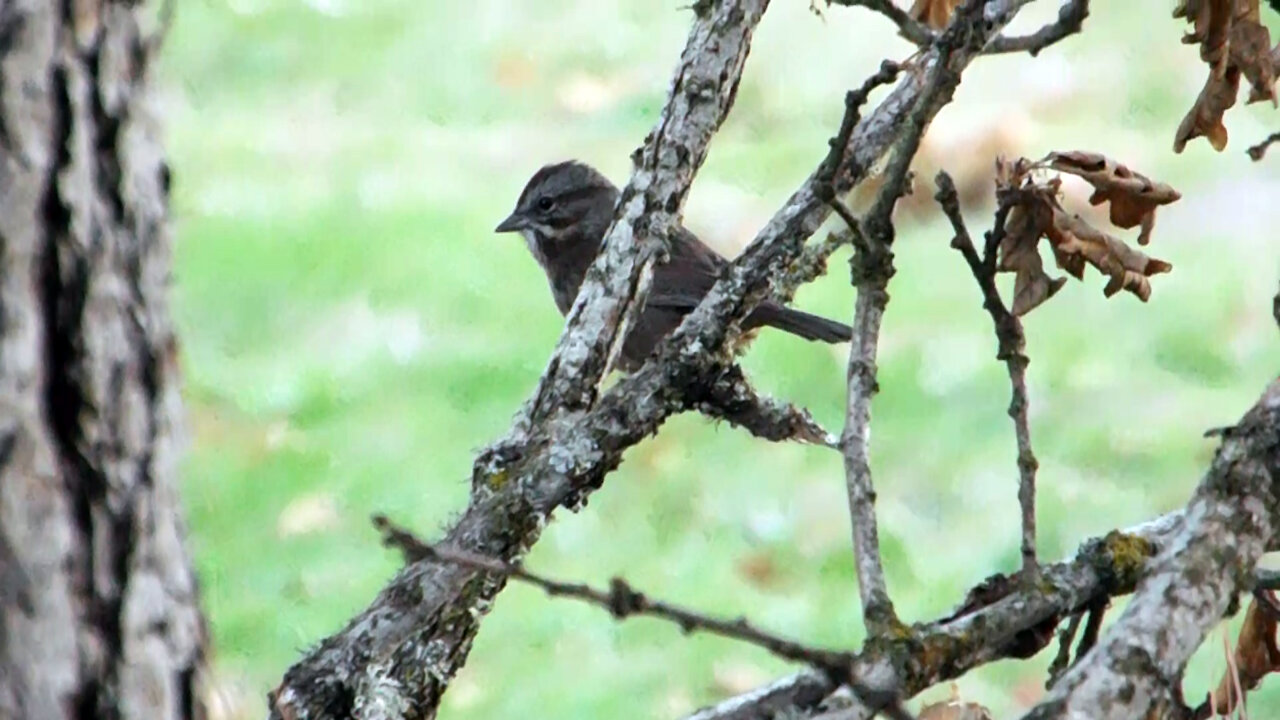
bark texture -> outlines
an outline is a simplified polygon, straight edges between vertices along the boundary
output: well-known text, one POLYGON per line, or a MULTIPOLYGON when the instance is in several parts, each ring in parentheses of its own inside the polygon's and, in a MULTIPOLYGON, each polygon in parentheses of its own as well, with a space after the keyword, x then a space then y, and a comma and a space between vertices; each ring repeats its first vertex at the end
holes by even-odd
MULTIPOLYGON (((753 404, 750 416, 759 420, 774 413, 753 393, 725 390, 738 382, 724 363, 734 323, 744 318, 769 291, 771 280, 798 259, 806 242, 833 210, 826 198, 849 191, 898 139, 905 121, 923 129, 948 99, 925 88, 932 79, 957 76, 1013 17, 1027 0, 987 0, 939 47, 932 47, 879 106, 837 143, 834 168, 820 167, 807 178, 649 362, 602 393, 597 388, 618 330, 644 293, 644 270, 653 241, 677 213, 713 133, 730 110, 753 30, 768 4, 762 0, 721 0, 693 3, 694 21, 662 116, 634 160, 638 166, 622 196, 604 253, 590 270, 543 377, 506 436, 482 452, 473 465, 471 501, 440 544, 510 562, 523 556, 557 508, 579 508, 620 462, 624 451, 658 430, 670 415, 735 396, 735 411, 718 413, 767 436, 743 419, 742 404, 753 404)), ((291 666, 269 700, 272 718, 432 717, 451 679, 465 661, 481 620, 506 580, 458 566, 421 561, 408 566, 390 581, 369 607, 291 666)))
POLYGON ((1280 380, 1275 381, 1238 425, 1229 429, 1210 469, 1185 512, 1183 525, 1161 550, 1121 618, 1107 630, 1097 646, 1055 684, 1050 695, 1025 718, 1039 720, 1051 718, 1143 718, 1160 709, 1182 706, 1181 680, 1186 661, 1227 613, 1238 593, 1252 587, 1254 566, 1273 540, 1280 521, 1280 497, 1275 484, 1280 475, 1280 380))
POLYGON ((174 335, 169 313, 170 239, 167 218, 169 175, 148 101, 148 73, 162 28, 153 8, 123 0, 5 0, 0 3, 0 718, 191 718, 204 716, 195 684, 204 659, 205 633, 183 535, 175 478, 180 436, 180 400, 174 335))

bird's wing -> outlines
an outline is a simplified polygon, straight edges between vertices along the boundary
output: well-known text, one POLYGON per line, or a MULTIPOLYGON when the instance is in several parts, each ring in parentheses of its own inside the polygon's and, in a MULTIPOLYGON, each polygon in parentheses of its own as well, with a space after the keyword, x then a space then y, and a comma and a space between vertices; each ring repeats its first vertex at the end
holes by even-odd
POLYGON ((655 267, 653 281, 646 305, 652 307, 686 311, 693 310, 714 284, 727 261, 715 251, 703 243, 688 230, 679 226, 672 236, 668 261, 655 267))

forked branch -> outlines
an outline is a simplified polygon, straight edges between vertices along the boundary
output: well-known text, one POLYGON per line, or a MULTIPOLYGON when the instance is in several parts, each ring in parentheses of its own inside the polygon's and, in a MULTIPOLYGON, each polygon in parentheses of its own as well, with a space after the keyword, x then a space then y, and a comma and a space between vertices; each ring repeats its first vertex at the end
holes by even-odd
POLYGON ((1089 0, 1064 0, 1056 21, 1047 24, 1032 34, 1019 36, 1011 36, 1001 35, 994 39, 987 48, 986 53, 993 54, 1027 52, 1034 57, 1046 48, 1082 30, 1083 24, 1089 13, 1089 0))
MULTIPOLYGON (((385 546, 399 550, 407 563, 426 561, 451 564, 473 570, 523 582, 540 588, 550 596, 574 599, 605 609, 618 621, 642 615, 676 624, 685 633, 703 632, 759 647, 780 658, 809 665, 830 677, 832 682, 850 685, 864 702, 872 702, 872 692, 861 688, 851 676, 855 657, 852 653, 809 646, 756 627, 744 618, 729 620, 708 615, 655 599, 634 589, 625 579, 613 577, 607 591, 584 584, 560 581, 526 570, 523 566, 444 546, 434 546, 422 541, 411 532, 393 523, 385 515, 375 515, 371 520, 381 534, 385 546)), ((882 698, 880 711, 897 720, 911 720, 911 715, 895 701, 884 703, 882 698)))
POLYGON ((924 72, 921 90, 901 126, 884 173, 884 179, 865 221, 859 222, 846 211, 841 212, 853 236, 863 240, 852 261, 852 277, 857 290, 847 381, 846 423, 841 442, 845 457, 846 487, 851 519, 855 562, 865 622, 870 636, 884 635, 899 622, 885 584, 875 510, 875 492, 869 460, 871 401, 878 389, 876 359, 883 316, 889 300, 888 284, 894 273, 892 246, 895 234, 891 215, 899 199, 907 192, 909 169, 924 133, 937 110, 949 102, 960 80, 960 70, 952 65, 957 56, 981 50, 982 35, 973 31, 974 23, 982 23, 984 3, 972 1, 957 9, 950 27, 933 45, 935 53, 924 72))
POLYGON ((1089 717, 1103 720, 1147 717, 1152 708, 1181 706, 1179 676, 1188 659, 1218 623, 1238 593, 1252 588, 1255 562, 1275 542, 1280 521, 1280 382, 1276 380, 1235 427, 1226 433, 1209 470, 1185 512, 1185 520, 1154 559, 1136 593, 1119 619, 1103 633, 1096 647, 1061 678, 1047 697, 1025 717, 1036 719, 1089 717))
POLYGON ((829 0, 829 4, 834 4, 846 6, 861 6, 885 16, 898 27, 900 35, 918 46, 927 46, 937 37, 932 30, 914 18, 907 12, 898 7, 892 0, 829 0))

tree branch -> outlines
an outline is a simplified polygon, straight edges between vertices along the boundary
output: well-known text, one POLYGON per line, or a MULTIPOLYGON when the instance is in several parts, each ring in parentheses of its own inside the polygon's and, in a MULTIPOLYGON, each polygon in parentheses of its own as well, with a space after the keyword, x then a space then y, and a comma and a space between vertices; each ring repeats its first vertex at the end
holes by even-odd
POLYGON ((1247 151, 1248 156, 1254 161, 1260 161, 1264 158, 1267 151, 1271 145, 1280 142, 1280 131, 1270 135, 1255 145, 1248 148, 1247 151))
POLYGON ((861 6, 883 15, 896 25, 901 36, 918 46, 926 46, 933 42, 936 36, 932 30, 914 18, 908 13, 894 4, 892 0, 829 0, 828 4, 834 4, 852 7, 861 6))
MULTIPOLYGON (((472 502, 445 536, 449 544, 501 558, 517 557, 536 540, 546 519, 557 506, 580 504, 587 490, 618 464, 622 450, 656 428, 678 406, 678 390, 666 385, 629 407, 593 400, 618 336, 618 326, 643 303, 644 266, 652 260, 655 241, 673 221, 713 134, 732 105, 754 29, 769 0, 727 0, 711 6, 700 4, 663 113, 635 159, 637 167, 621 196, 613 225, 605 236, 606 248, 588 273, 559 342, 533 396, 527 401, 506 436, 483 451, 474 464, 472 502), (587 430, 579 425, 587 408, 594 408, 596 425, 587 430), (618 417, 601 418, 602 409, 634 421, 630 427, 618 427, 618 417)), ((268 701, 273 717, 346 718, 366 694, 395 691, 397 703, 431 715, 450 679, 466 658, 482 613, 472 611, 487 604, 503 585, 456 567, 425 564, 406 568, 393 579, 366 610, 291 667, 268 701)))
POLYGON ((1209 470, 1185 512, 1185 521, 1162 548, 1122 616, 1106 631, 1096 648, 1064 675, 1045 699, 1025 717, 1034 719, 1089 717, 1099 720, 1147 717, 1151 708, 1182 702, 1178 693, 1182 668, 1210 631, 1218 624, 1238 592, 1253 586, 1254 564, 1274 540, 1280 521, 1280 407, 1280 380, 1276 380, 1234 429, 1226 433, 1209 470))
MULTIPOLYGON (((526 583, 542 589, 548 596, 574 599, 605 609, 618 621, 641 615, 674 623, 687 635, 699 631, 759 647, 783 659, 808 664, 838 682, 849 683, 858 692, 857 682, 850 679, 853 654, 806 645, 756 627, 742 617, 732 620, 718 618, 654 599, 636 590, 622 578, 614 577, 606 591, 585 584, 563 582, 526 570, 522 566, 464 551, 431 545, 422 541, 411 532, 393 523, 385 515, 373 515, 372 522, 381 534, 384 546, 400 550, 406 563, 425 561, 450 564, 526 583)), ((897 702, 890 702, 881 709, 894 720, 912 720, 910 715, 897 702)), ((871 702, 869 692, 860 696, 864 702, 871 702)))
POLYGON ((731 0, 718 3, 696 3, 693 8, 697 16, 673 78, 668 100, 656 125, 632 156, 635 169, 629 182, 621 191, 614 220, 601 243, 605 249, 593 263, 566 318, 566 327, 532 398, 515 427, 517 438, 525 425, 565 412, 590 407, 597 395, 598 386, 618 350, 632 316, 642 308, 647 290, 643 281, 670 228, 675 226, 693 178, 706 156, 711 139, 733 105, 753 33, 770 0, 731 0))
MULTIPOLYGON (((1052 640, 1052 630, 1060 618, 1083 612, 1101 600, 1132 592, 1147 561, 1169 542, 1183 522, 1183 513, 1178 512, 1084 543, 1073 558, 1043 567, 1040 584, 1011 583, 1005 576, 990 577, 969 593, 970 600, 958 611, 932 622, 912 626, 908 631, 872 641, 856 656, 853 675, 871 687, 879 687, 879 682, 896 681, 904 700, 938 683, 959 677, 983 664, 1013 657, 1029 657, 1052 640)), ((791 693, 802 718, 812 715, 815 678, 811 673, 788 677, 772 685, 771 707, 777 707, 780 698, 791 693)), ((716 707, 734 707, 739 714, 725 717, 755 718, 769 715, 752 715, 746 708, 748 696, 728 699, 716 707)), ((854 707, 852 717, 870 718, 870 709, 854 707)), ((836 689, 835 683, 826 687, 828 693, 836 689)))
POLYGON ((850 665, 852 656, 848 653, 805 645, 756 627, 743 618, 728 620, 713 617, 650 598, 619 577, 612 578, 608 591, 596 589, 584 584, 557 581, 527 570, 519 565, 452 548, 424 543, 408 531, 394 524, 385 515, 375 515, 372 522, 382 535, 384 545, 401 551, 407 563, 426 561, 454 564, 469 569, 521 581, 538 587, 551 596, 572 598, 604 608, 618 621, 633 616, 648 616, 677 624, 685 634, 700 631, 760 647, 781 658, 810 665, 823 671, 844 672, 850 665))
POLYGON ((758 394, 749 382, 738 365, 733 364, 706 384, 691 387, 689 406, 708 416, 727 421, 735 426, 741 427, 757 437, 775 442, 791 440, 834 448, 838 446, 837 438, 819 425, 808 412, 791 404, 758 394))
POLYGON ((1082 30, 1083 24, 1089 13, 1089 0, 1064 0, 1059 12, 1057 20, 1044 26, 1033 34, 1020 36, 1009 36, 1001 35, 995 38, 986 49, 987 54, 1009 53, 1026 51, 1034 58, 1044 49, 1082 30))
MULTIPOLYGON (((951 67, 952 57, 974 40, 974 25, 981 23, 985 3, 972 0, 956 10, 948 30, 932 45, 936 54, 924 74, 923 86, 903 124, 884 174, 884 182, 861 228, 855 219, 841 212, 854 237, 865 237, 865 244, 852 260, 854 283, 857 289, 847 380, 846 425, 840 442, 845 456, 846 487, 851 517, 853 548, 864 618, 869 636, 881 636, 898 623, 884 580, 875 511, 875 494, 869 462, 870 416, 872 396, 878 391, 876 361, 881 324, 889 299, 887 286, 894 273, 892 247, 894 232, 891 216, 896 203, 906 192, 910 166, 926 128, 939 107, 949 102, 959 82, 960 71, 951 67)), ((982 46, 974 44, 969 51, 979 50, 982 46)))
POLYGON ((1048 669, 1046 684, 1046 689, 1052 686, 1057 680, 1069 667, 1073 642, 1080 625, 1083 615, 1082 613, 1076 613, 1071 615, 1067 625, 1058 635, 1059 649, 1048 669))
POLYGON ((1022 570, 1027 579, 1032 581, 1037 576, 1035 491, 1038 463, 1031 445, 1028 412, 1028 396, 1025 377, 1029 359, 1025 353, 1025 335, 1019 319, 1010 312, 1000 297, 995 281, 998 248, 1005 233, 1005 222, 1011 207, 1006 201, 1001 201, 993 230, 986 235, 983 254, 980 259, 963 219, 956 189, 950 176, 944 170, 935 178, 938 191, 935 196, 953 227, 955 234, 950 245, 963 255, 983 295, 983 307, 990 314, 998 341, 997 358, 1006 364, 1012 390, 1012 397, 1008 412, 1014 423, 1018 453, 1017 464, 1019 471, 1019 497, 1022 533, 1021 542, 1022 570))
MULTIPOLYGON (((591 273, 537 393, 526 404, 507 436, 481 453, 473 466, 471 502, 445 534, 442 544, 506 560, 517 558, 535 542, 550 516, 559 507, 579 508, 619 463, 625 450, 656 431, 669 415, 688 409, 698 386, 727 361, 732 325, 747 315, 767 292, 773 277, 798 259, 806 241, 830 214, 818 188, 846 192, 894 141, 922 91, 921 79, 942 55, 933 47, 917 61, 922 72, 904 78, 870 116, 858 122, 841 152, 837 172, 808 178, 669 339, 660 344, 657 356, 589 403, 612 342, 600 325, 621 318, 622 297, 634 287, 644 264, 633 242, 609 242, 604 258, 591 273)), ((397 574, 366 609, 291 667, 269 701, 273 717, 348 717, 354 704, 375 695, 428 715, 466 656, 480 620, 504 581, 454 566, 415 562, 397 574)), ((719 121, 708 108, 726 110, 739 74, 749 28, 757 21, 764 2, 701 3, 668 105, 650 141, 662 159, 683 153, 700 162, 710 132, 719 121)), ((986 21, 973 23, 961 48, 949 54, 949 72, 960 72, 1013 16, 1023 0, 989 0, 986 21)), ((654 232, 641 215, 631 220, 633 196, 619 204, 621 237, 654 232)), ((642 186, 652 209, 664 211, 673 188, 683 181, 653 180, 642 186)), ((944 104, 936 100, 926 108, 930 119, 944 104)), ((636 178, 653 177, 642 166, 636 178)))

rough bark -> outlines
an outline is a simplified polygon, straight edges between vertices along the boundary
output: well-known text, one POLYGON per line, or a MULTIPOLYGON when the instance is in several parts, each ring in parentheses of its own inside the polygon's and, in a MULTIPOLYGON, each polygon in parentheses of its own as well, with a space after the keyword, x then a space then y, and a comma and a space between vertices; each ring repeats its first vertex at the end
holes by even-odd
POLYGON ((1275 536, 1280 519, 1280 389, 1280 380, 1276 380, 1238 425, 1229 429, 1210 469, 1185 512, 1185 522, 1161 550, 1124 613, 1080 663, 1061 678, 1044 701, 1025 717, 1037 719, 1084 717, 1102 719, 1145 718, 1156 707, 1181 707, 1181 674, 1189 658, 1228 611, 1237 594, 1252 587, 1254 566, 1275 536))
POLYGON ((175 482, 180 435, 180 404, 174 335, 169 313, 170 237, 167 220, 168 176, 154 120, 148 110, 148 73, 161 30, 152 9, 131 1, 9 0, 0 4, 0 408, 0 695, 0 718, 190 718, 204 716, 195 682, 203 663, 206 635, 184 540, 175 482))
MULTIPOLYGON (((947 100, 923 93, 927 78, 961 73, 1027 0, 990 0, 947 48, 932 47, 873 113, 861 121, 836 153, 839 167, 832 173, 819 166, 773 217, 700 304, 646 365, 596 397, 597 387, 617 327, 602 328, 622 322, 640 286, 644 261, 635 242, 653 227, 648 217, 673 217, 714 130, 729 109, 743 63, 726 45, 745 55, 748 48, 739 26, 758 22, 764 2, 695 2, 695 20, 662 117, 638 156, 631 196, 625 192, 603 256, 588 275, 544 378, 505 438, 486 449, 474 463, 471 501, 441 543, 510 562, 522 556, 558 507, 577 508, 621 461, 622 452, 656 431, 671 414, 698 407, 717 394, 705 390, 725 381, 724 355, 734 322, 746 316, 769 290, 771 280, 798 258, 806 241, 832 212, 826 197, 847 191, 897 141, 906 117, 926 127, 947 100), (669 156, 658 146, 674 148, 669 159, 650 166, 645 158, 669 156), (713 101, 718 114, 689 111, 713 101), (699 57, 717 57, 718 72, 699 57)), ((455 566, 418 561, 399 572, 363 612, 292 666, 270 698, 272 718, 335 718, 378 709, 388 715, 431 716, 453 675, 466 659, 478 624, 505 581, 455 566)))
MULTIPOLYGON (((1041 580, 1033 586, 1019 585, 1006 576, 996 576, 973 588, 961 609, 947 617, 905 628, 894 636, 870 641, 855 659, 853 677, 862 685, 895 691, 904 700, 938 683, 961 676, 978 666, 1003 659, 1028 657, 1049 643, 1057 620, 1100 602, 1133 591, 1150 557, 1169 543, 1183 524, 1184 512, 1175 512, 1143 524, 1085 542, 1074 557, 1042 568, 1041 580)), ((722 718, 797 718, 818 716, 820 699, 837 690, 840 684, 811 670, 774 682, 766 696, 755 692, 732 698, 693 716, 699 720, 718 720, 722 718)), ((870 718, 872 710, 848 697, 841 718, 870 718)))
MULTIPOLYGON (((754 29, 769 2, 765 0, 694 3, 695 20, 673 78, 668 100, 658 122, 634 157, 636 169, 620 197, 615 220, 604 239, 605 250, 590 269, 539 386, 516 419, 508 435, 483 452, 474 465, 472 502, 445 537, 445 544, 507 560, 521 556, 535 540, 556 507, 577 505, 619 462, 622 451, 659 426, 673 410, 672 397, 691 382, 662 383, 635 405, 596 399, 598 385, 629 314, 643 301, 645 268, 652 261, 666 227, 675 222, 694 175, 706 155, 708 142, 733 104, 754 29)), ((466 658, 479 621, 504 582, 462 568, 416 563, 395 578, 367 610, 289 670, 270 700, 273 717, 347 717, 355 708, 378 707, 420 715, 433 714, 445 687, 466 658)))

